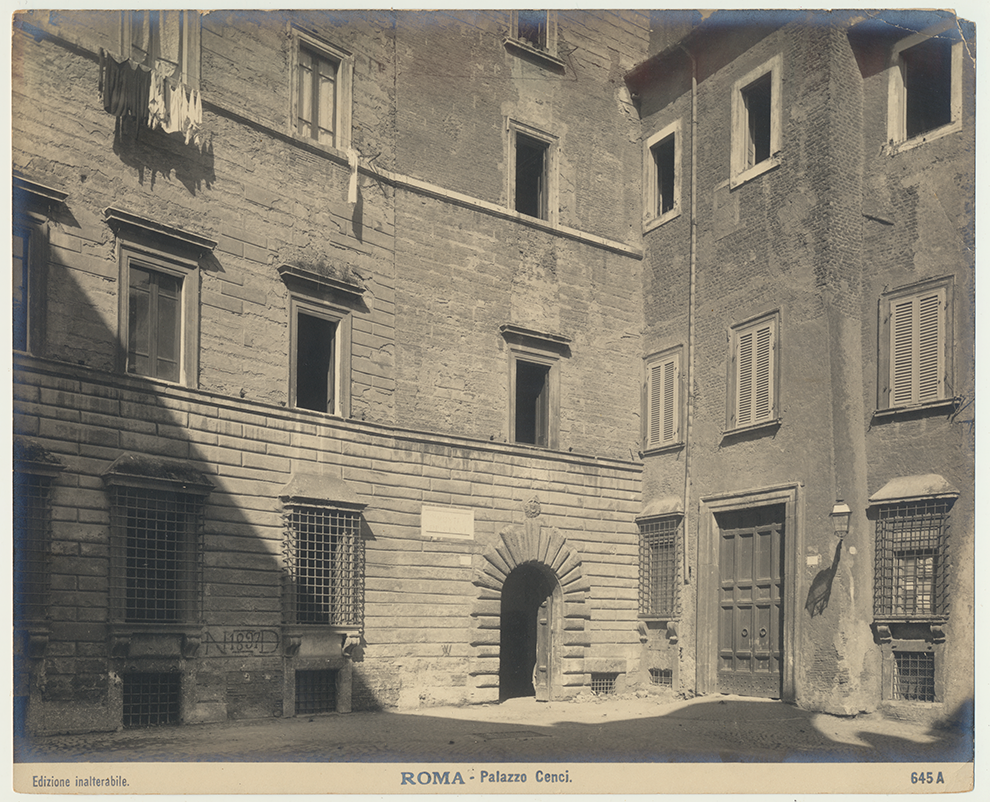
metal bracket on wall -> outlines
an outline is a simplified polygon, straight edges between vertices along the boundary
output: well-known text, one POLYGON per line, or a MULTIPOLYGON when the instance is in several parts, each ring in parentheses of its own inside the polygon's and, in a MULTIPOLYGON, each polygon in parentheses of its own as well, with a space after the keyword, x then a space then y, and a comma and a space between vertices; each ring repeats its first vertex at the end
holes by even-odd
POLYGON ((181 651, 184 658, 194 658, 197 654, 202 640, 201 635, 197 634, 183 634, 181 651))
POLYGON ((298 653, 301 647, 302 637, 299 635, 287 635, 284 639, 284 653, 286 657, 295 657, 298 653))
POLYGON ((127 657, 129 652, 130 643, 131 639, 129 635, 111 635, 110 640, 110 656, 116 658, 127 657))
POLYGON ((28 632, 27 643, 27 653, 30 658, 39 658, 43 657, 48 645, 50 636, 48 630, 35 630, 28 632))

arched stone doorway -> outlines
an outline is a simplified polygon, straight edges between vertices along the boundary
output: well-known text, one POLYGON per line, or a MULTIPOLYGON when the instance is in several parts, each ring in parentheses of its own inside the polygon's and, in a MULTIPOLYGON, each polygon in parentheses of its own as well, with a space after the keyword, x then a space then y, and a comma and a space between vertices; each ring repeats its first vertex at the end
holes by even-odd
POLYGON ((503 583, 500 610, 499 700, 533 695, 540 701, 548 701, 560 649, 559 630, 560 586, 552 572, 546 566, 533 562, 520 565, 511 571, 503 583))
MULTIPOLYGON (((512 696, 502 696, 503 598, 510 598, 509 611, 526 612, 529 592, 540 598, 538 615, 546 617, 549 640, 549 659, 546 665, 546 696, 541 683, 532 685, 537 698, 550 699, 566 698, 585 685, 584 654, 591 645, 586 625, 590 615, 587 600, 591 587, 583 574, 581 558, 556 528, 541 524, 541 502, 535 496, 524 506, 525 520, 522 525, 509 525, 500 531, 495 542, 485 548, 475 568, 473 582, 479 591, 473 606, 471 644, 475 651, 470 670, 475 686, 474 699, 487 702, 512 696), (519 574, 505 590, 506 582, 518 569, 519 574), (536 587, 531 591, 511 588, 518 582, 521 587, 536 587)), ((506 690, 513 687, 518 691, 528 670, 524 664, 507 683, 506 690)), ((531 684, 533 667, 540 668, 534 656, 529 668, 529 680, 531 684)), ((521 647, 506 644, 510 649, 521 647)), ((512 661, 511 652, 506 664, 512 661)))

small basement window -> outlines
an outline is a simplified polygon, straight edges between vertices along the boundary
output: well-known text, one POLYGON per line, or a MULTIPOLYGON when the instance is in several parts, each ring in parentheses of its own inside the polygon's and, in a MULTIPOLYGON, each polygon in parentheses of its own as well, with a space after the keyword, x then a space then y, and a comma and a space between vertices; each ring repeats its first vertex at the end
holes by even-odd
POLYGON ((616 690, 616 684, 618 673, 591 673, 591 692, 596 695, 614 695, 616 690))
POLYGON ((549 443, 549 417, 550 413, 549 396, 550 365, 527 362, 520 359, 516 361, 515 430, 515 442, 532 444, 546 447, 549 443))
POLYGON ((894 664, 892 698, 897 700, 929 702, 935 702, 935 655, 929 652, 907 651, 894 651, 893 653, 894 664))
POLYGON ((333 669, 324 669, 320 670, 296 670, 295 675, 295 714, 300 715, 335 712, 337 705, 337 685, 338 671, 333 669))
POLYGON ((125 728, 133 728, 179 723, 181 674, 172 672, 131 672, 123 674, 123 724, 125 728))
POLYGON ((649 668, 650 685, 660 687, 673 687, 672 669, 649 668))

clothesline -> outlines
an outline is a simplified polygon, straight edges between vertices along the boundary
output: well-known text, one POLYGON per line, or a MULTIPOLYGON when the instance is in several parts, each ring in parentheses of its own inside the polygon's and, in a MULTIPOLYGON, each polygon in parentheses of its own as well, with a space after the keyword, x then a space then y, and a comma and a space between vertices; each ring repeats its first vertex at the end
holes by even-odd
POLYGON ((200 92, 161 72, 127 59, 118 59, 113 53, 101 48, 99 88, 105 111, 118 117, 130 117, 152 129, 160 128, 166 133, 182 133, 186 144, 193 142, 200 148, 202 139, 202 104, 200 92))

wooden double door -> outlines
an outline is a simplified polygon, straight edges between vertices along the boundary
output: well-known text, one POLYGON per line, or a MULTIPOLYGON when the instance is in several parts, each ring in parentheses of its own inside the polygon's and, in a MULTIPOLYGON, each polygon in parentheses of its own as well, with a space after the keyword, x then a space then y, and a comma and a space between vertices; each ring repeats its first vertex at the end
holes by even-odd
POLYGON ((783 622, 782 596, 784 578, 785 506, 781 504, 716 513, 718 529, 718 576, 717 691, 746 696, 776 698, 781 697, 781 671, 783 655, 783 622))

